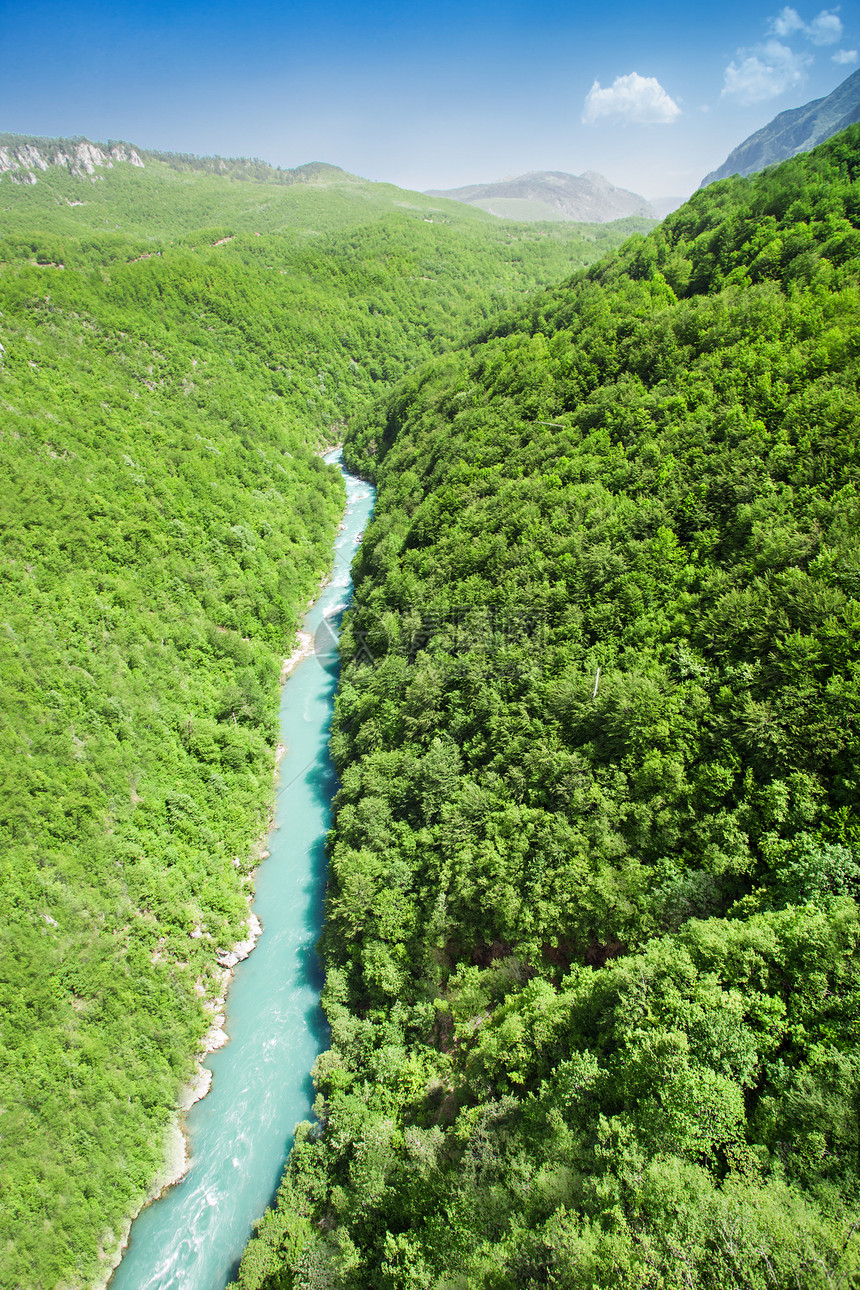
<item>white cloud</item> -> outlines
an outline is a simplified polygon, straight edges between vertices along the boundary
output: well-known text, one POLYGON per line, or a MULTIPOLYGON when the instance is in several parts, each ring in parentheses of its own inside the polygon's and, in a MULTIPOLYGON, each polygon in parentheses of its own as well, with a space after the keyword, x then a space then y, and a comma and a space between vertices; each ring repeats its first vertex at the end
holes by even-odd
POLYGON ((786 5, 778 16, 770 21, 770 33, 779 37, 787 37, 798 31, 803 30, 805 25, 796 10, 786 5))
POLYGON ((769 21, 769 34, 783 39, 799 32, 814 45, 821 46, 837 43, 842 37, 843 25, 838 15, 838 5, 834 10, 823 9, 810 23, 806 23, 793 7, 785 6, 776 17, 769 21))
POLYGON ((778 40, 772 39, 747 51, 739 51, 740 62, 733 60, 725 70, 723 95, 735 95, 745 104, 766 101, 802 84, 806 76, 806 69, 812 60, 809 55, 796 53, 778 40))
POLYGON ((602 88, 598 80, 594 82, 585 100, 582 118, 583 123, 593 124, 601 117, 617 118, 624 122, 643 124, 671 123, 681 115, 681 109, 654 77, 641 77, 636 71, 628 75, 617 77, 610 87, 602 88))
POLYGON ((843 31, 843 25, 836 11, 822 10, 805 29, 804 33, 813 44, 820 46, 837 43, 842 37, 843 31))
MULTIPOLYGON (((798 35, 814 46, 834 45, 843 38, 843 25, 839 15, 839 6, 821 10, 810 22, 806 22, 794 7, 786 5, 768 22, 768 40, 750 47, 740 49, 726 69, 722 94, 735 96, 743 103, 750 104, 774 98, 803 84, 807 70, 814 60, 811 54, 797 52, 783 41, 798 35)), ((842 65, 852 64, 858 60, 857 50, 837 50, 831 60, 842 65)))

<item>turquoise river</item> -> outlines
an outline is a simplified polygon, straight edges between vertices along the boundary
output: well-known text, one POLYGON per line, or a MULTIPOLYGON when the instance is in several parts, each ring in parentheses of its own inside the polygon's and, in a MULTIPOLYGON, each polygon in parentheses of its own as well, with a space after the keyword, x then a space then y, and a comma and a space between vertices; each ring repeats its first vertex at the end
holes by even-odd
MULTIPOLYGON (((321 978, 315 948, 321 929, 325 876, 324 846, 335 779, 327 748, 336 681, 336 632, 351 591, 350 564, 374 503, 371 486, 344 472, 348 499, 343 525, 336 539, 333 574, 305 620, 304 630, 314 636, 315 651, 296 666, 283 686, 279 737, 287 750, 280 767, 273 829, 267 844, 270 852, 257 871, 254 911, 264 927, 252 954, 237 966, 227 997, 226 1024, 229 1042, 205 1060, 213 1075, 210 1093, 190 1109, 185 1122, 191 1162, 184 1178, 140 1214, 133 1224, 128 1249, 110 1281, 110 1290, 222 1290, 234 1274, 253 1225, 274 1197, 297 1122, 310 1117, 313 1095, 310 1071, 328 1036, 319 1001, 321 978)), ((325 459, 340 462, 338 453, 325 459)))

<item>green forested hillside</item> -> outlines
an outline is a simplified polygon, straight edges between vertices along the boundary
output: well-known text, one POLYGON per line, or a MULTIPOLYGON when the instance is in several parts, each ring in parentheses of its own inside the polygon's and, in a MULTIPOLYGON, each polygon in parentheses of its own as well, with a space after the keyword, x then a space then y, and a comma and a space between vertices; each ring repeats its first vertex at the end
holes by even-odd
POLYGON ((332 1048, 316 1063, 318 1125, 300 1134, 278 1200, 244 1257, 241 1287, 625 1287, 845 1287, 860 1284, 860 807, 858 801, 860 230, 860 129, 854 128, 807 156, 750 180, 728 180, 700 193, 656 230, 488 326, 479 340, 424 367, 349 430, 347 460, 379 481, 377 508, 359 554, 332 745, 339 772, 324 939, 332 1048))
POLYGON ((0 949, 3 1137, 1 1284, 28 1286, 88 1284, 98 1253, 148 1187, 163 1152, 165 1122, 206 1020, 197 993, 210 992, 214 950, 234 942, 246 911, 242 885, 270 798, 278 668, 301 611, 325 568, 342 501, 339 481, 311 452, 327 425, 282 396, 258 346, 207 300, 200 266, 182 266, 105 271, 7 270, 0 281, 2 456, 3 857, 0 889, 5 935, 0 949), (180 296, 189 279, 200 289, 194 313, 180 296))
MULTIPOLYGON (((513 232, 510 223, 459 202, 360 178, 335 167, 314 163, 287 172, 257 162, 216 157, 202 158, 137 150, 145 165, 115 164, 110 170, 98 165, 91 175, 73 175, 66 164, 51 164, 32 172, 37 181, 32 185, 15 182, 12 174, 0 175, 0 215, 4 232, 50 231, 80 237, 88 233, 123 234, 155 245, 230 225, 224 232, 255 234, 280 233, 304 240, 365 225, 403 211, 425 221, 464 230, 495 230, 504 239, 523 236, 522 227, 513 232)), ((630 229, 651 227, 653 221, 631 216, 628 221, 538 230, 539 235, 570 243, 565 263, 577 258, 576 243, 598 240, 607 248, 618 243, 618 224, 627 223, 630 229)), ((13 143, 32 145, 47 162, 59 142, 25 136, 0 134, 0 147, 13 143)))
POLYGON ((165 1127, 205 1026, 216 953, 241 936, 248 877, 271 800, 278 674, 302 611, 326 569, 342 503, 341 478, 314 455, 390 382, 532 287, 620 242, 624 230, 534 230, 491 222, 433 223, 393 202, 410 196, 388 188, 384 202, 302 185, 310 201, 271 215, 279 186, 169 169, 167 163, 141 170, 119 165, 96 180, 45 171, 31 188, 0 180, 0 492, 0 650, 2 654, 2 817, 0 989, 0 1285, 28 1287, 87 1286, 151 1183, 163 1154, 165 1127))

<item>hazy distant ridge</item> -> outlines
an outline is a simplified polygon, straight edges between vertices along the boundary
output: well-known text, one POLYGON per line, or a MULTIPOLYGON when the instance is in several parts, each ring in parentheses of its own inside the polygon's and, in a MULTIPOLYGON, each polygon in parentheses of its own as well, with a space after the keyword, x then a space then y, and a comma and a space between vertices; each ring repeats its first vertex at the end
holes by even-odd
POLYGON ((809 150, 860 120, 860 69, 841 83, 830 95, 797 108, 784 111, 734 149, 723 164, 704 178, 700 186, 704 187, 717 180, 736 174, 745 176, 809 150))
POLYGON ((597 172, 589 171, 579 176, 557 171, 540 171, 492 183, 471 185, 448 190, 427 190, 427 195, 452 199, 476 206, 501 217, 531 220, 568 220, 582 222, 606 222, 629 216, 655 217, 655 211, 647 200, 639 195, 613 185, 597 172))
POLYGON ((160 162, 177 171, 211 173, 241 180, 283 184, 341 182, 363 182, 360 178, 337 166, 321 162, 310 162, 294 168, 275 167, 258 158, 225 158, 219 155, 199 156, 195 154, 141 150, 143 160, 160 162))

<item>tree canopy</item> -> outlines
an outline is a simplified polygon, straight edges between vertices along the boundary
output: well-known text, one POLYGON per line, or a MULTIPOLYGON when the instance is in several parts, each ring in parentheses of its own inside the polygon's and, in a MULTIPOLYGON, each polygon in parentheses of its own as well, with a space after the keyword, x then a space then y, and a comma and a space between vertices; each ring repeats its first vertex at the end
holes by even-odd
POLYGON ((395 379, 543 281, 556 278, 622 240, 619 229, 521 229, 473 216, 431 224, 391 186, 285 184, 149 163, 82 178, 52 166, 30 187, 1 178, 0 299, 0 526, 0 654, 2 661, 0 940, 0 1284, 33 1288, 90 1283, 151 1186, 163 1158, 165 1131, 211 1016, 205 1006, 218 991, 215 952, 243 939, 250 880, 272 803, 279 673, 302 613, 327 569, 344 498, 339 475, 315 454, 395 379))
POLYGON ((858 291, 860 127, 750 180, 727 180, 699 193, 658 228, 486 325, 473 341, 420 368, 348 428, 346 461, 378 482, 378 506, 357 558, 332 746, 339 774, 323 943, 332 1047, 316 1064, 318 1123, 301 1130, 277 1201, 247 1251, 237 1285, 260 1287, 737 1287, 849 1285, 860 1276, 858 970, 860 823, 858 816, 858 291))

